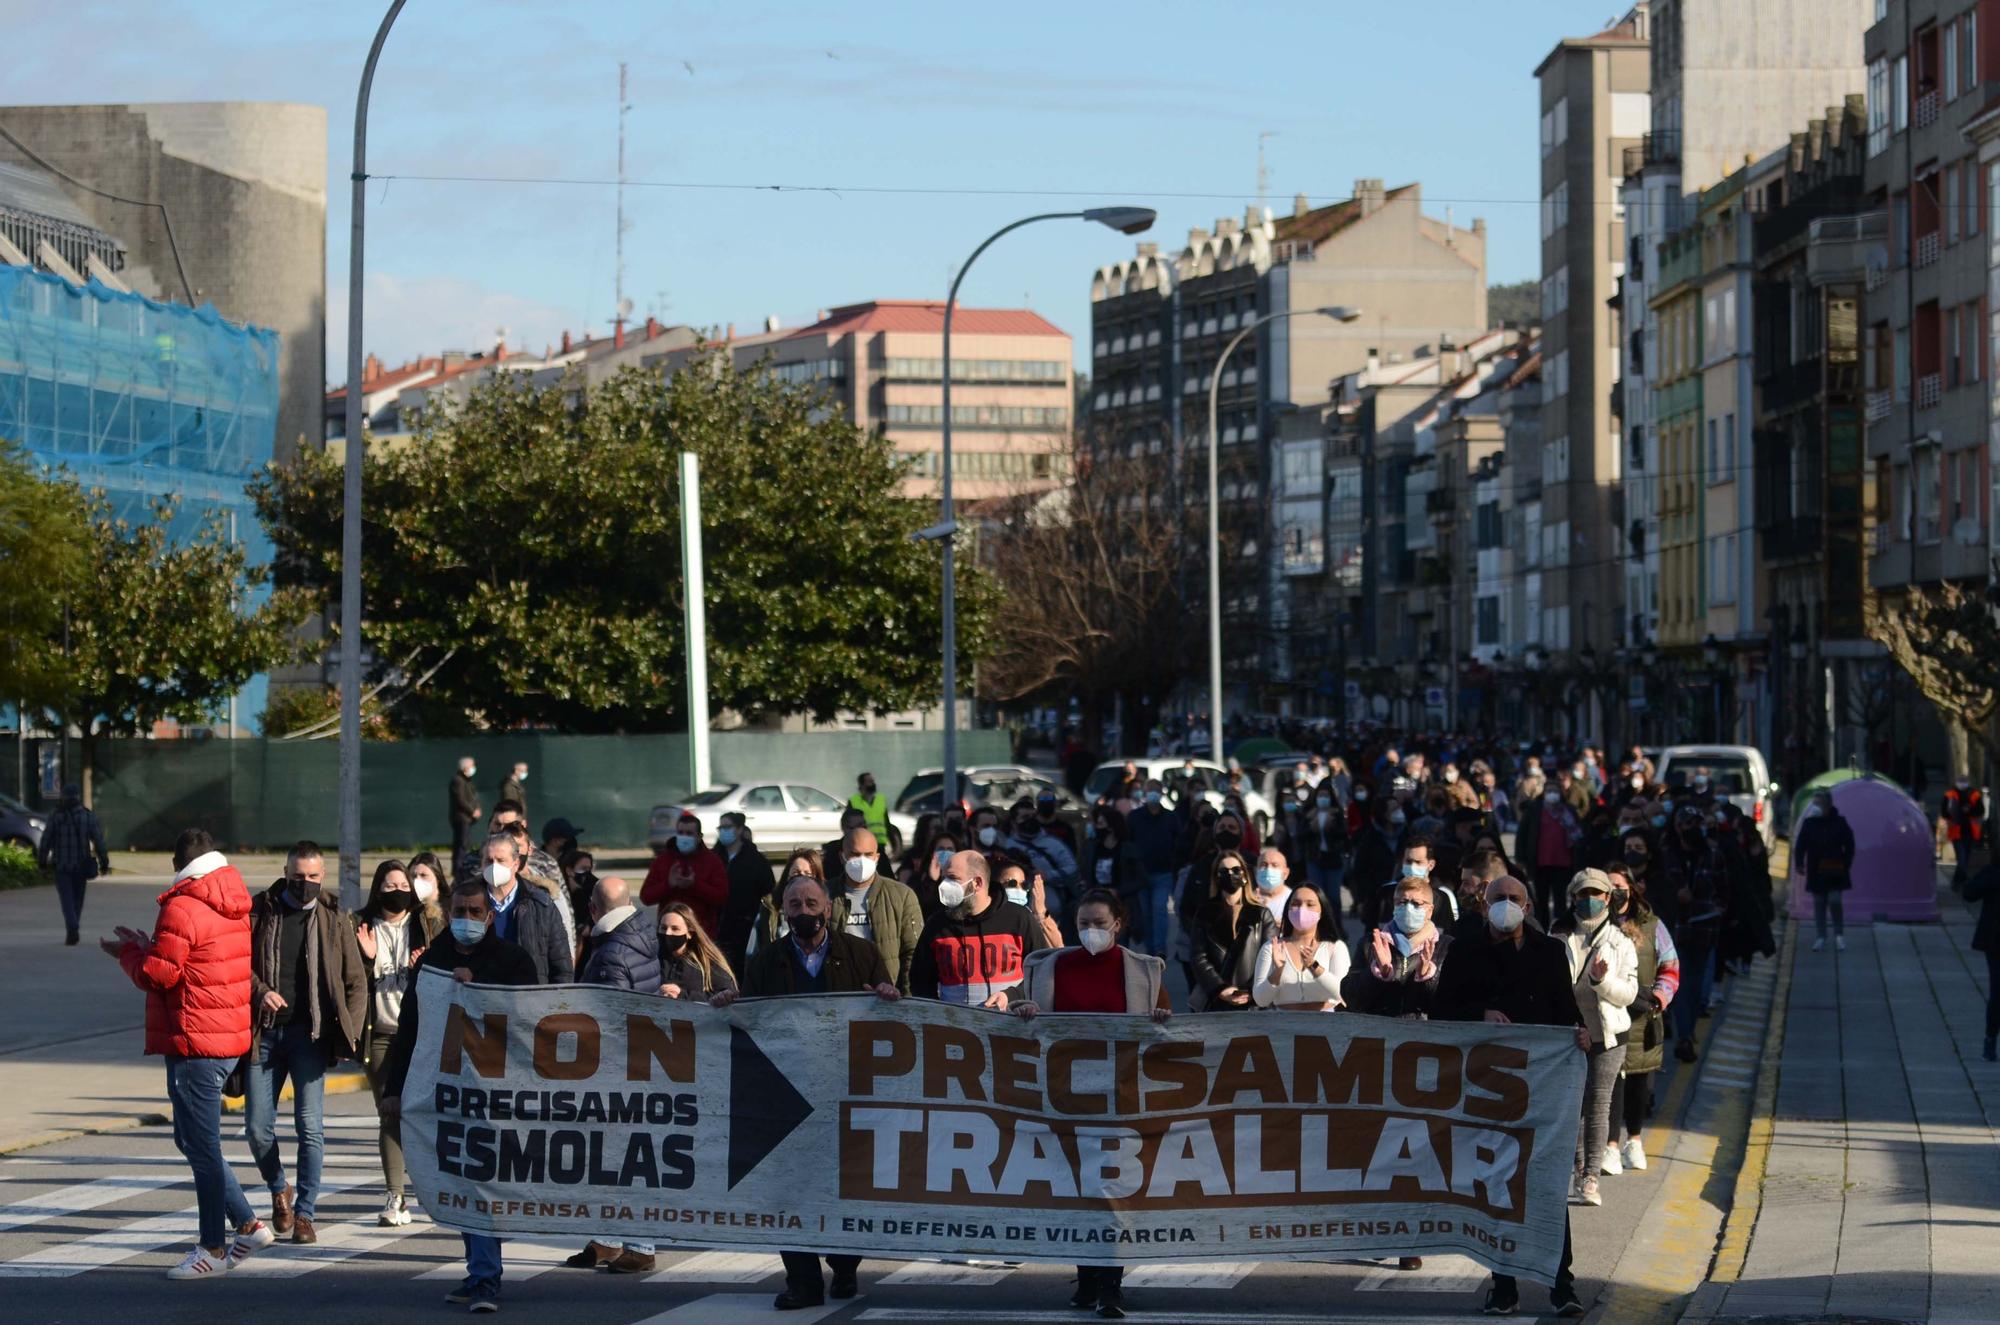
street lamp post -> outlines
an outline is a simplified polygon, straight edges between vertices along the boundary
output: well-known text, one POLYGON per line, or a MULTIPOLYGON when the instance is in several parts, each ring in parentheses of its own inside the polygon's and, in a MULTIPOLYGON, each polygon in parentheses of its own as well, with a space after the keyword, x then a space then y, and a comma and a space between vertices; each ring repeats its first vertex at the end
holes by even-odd
POLYGON ((1013 222, 993 233, 977 247, 953 277, 945 306, 942 335, 941 523, 922 535, 936 538, 942 545, 942 685, 945 713, 941 810, 959 798, 956 740, 956 642, 954 546, 956 530, 953 495, 951 382, 951 335, 958 290, 967 272, 985 250, 1008 233, 1036 222, 1075 218, 1103 225, 1125 234, 1137 234, 1151 228, 1157 213, 1149 208, 1122 206, 1032 215, 1013 222))
POLYGON ((1227 344, 1210 371, 1207 430, 1209 664, 1211 758, 1219 763, 1223 760, 1223 682, 1221 640, 1219 524, 1219 434, 1218 425, 1219 389, 1222 373, 1232 352, 1248 335, 1269 323, 1307 315, 1325 316, 1341 322, 1353 322, 1361 316, 1361 309, 1336 306, 1276 311, 1245 324, 1227 344))
POLYGON ((352 910, 360 906, 361 621, 362 483, 365 418, 363 404, 363 291, 365 240, 366 148, 367 115, 375 68, 391 28, 406 0, 392 0, 375 36, 364 65, 356 100, 352 180, 342 531, 340 627, 339 854, 339 891, 342 907, 352 910))

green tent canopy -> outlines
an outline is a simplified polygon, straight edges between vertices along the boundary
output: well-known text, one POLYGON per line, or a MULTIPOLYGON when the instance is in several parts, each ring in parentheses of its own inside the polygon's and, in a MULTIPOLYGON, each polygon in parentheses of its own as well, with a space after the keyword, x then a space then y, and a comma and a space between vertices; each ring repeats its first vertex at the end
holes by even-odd
POLYGON ((1796 824, 1804 812, 1813 793, 1817 790, 1853 780, 1866 779, 1883 783, 1901 789, 1901 784, 1882 774, 1849 767, 1829 770, 1811 779, 1795 792, 1790 822, 1796 824))

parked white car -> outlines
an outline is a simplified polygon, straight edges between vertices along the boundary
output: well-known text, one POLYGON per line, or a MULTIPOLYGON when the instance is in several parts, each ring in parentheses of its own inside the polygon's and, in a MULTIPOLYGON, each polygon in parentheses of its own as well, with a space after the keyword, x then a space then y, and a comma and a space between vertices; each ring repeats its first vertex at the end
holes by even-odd
MULTIPOLYGON (((1163 803, 1172 808, 1175 802, 1171 775, 1183 767, 1183 757, 1148 757, 1110 760, 1101 764, 1093 771, 1084 788, 1084 799, 1093 803, 1118 783, 1127 762, 1134 764, 1145 779, 1158 778, 1169 786, 1163 803)), ((1273 821, 1273 805, 1256 786, 1254 770, 1245 770, 1243 804, 1260 837, 1267 836, 1273 821)), ((1221 765, 1196 757, 1193 768, 1208 786, 1203 798, 1220 808, 1224 800, 1223 787, 1228 776, 1221 765)))
POLYGON ((741 812, 756 844, 764 855, 781 857, 798 847, 818 847, 840 836, 840 822, 845 803, 823 789, 808 784, 765 782, 724 785, 706 790, 682 802, 656 805, 650 815, 648 845, 657 850, 672 844, 679 815, 692 812, 702 825, 704 840, 713 847, 723 814, 741 812))
POLYGON ((1725 798, 1755 822, 1768 848, 1775 842, 1775 800, 1779 787, 1771 779, 1764 755, 1754 747, 1731 745, 1678 745, 1665 748, 1656 757, 1656 778, 1667 787, 1669 796, 1679 797, 1699 773, 1707 775, 1713 795, 1725 798))

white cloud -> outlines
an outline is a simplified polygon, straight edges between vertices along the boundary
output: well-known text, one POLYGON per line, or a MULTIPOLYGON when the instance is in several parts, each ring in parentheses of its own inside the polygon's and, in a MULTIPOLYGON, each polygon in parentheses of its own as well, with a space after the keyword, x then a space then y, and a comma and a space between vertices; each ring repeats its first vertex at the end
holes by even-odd
MULTIPOLYGON (((364 349, 391 365, 447 349, 475 351, 490 349, 503 329, 509 346, 536 351, 558 342, 564 329, 581 334, 588 324, 583 314, 453 277, 405 277, 379 272, 366 276, 364 349)), ((345 379, 347 322, 344 296, 331 299, 327 320, 329 381, 337 384, 345 379)))

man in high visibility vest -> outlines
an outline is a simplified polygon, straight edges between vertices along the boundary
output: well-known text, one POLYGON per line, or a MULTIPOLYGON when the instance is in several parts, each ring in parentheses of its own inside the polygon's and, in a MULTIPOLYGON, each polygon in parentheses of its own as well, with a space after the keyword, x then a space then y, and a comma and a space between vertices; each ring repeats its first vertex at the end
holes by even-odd
POLYGON ((1947 789, 1944 796, 1942 812, 1947 838, 1952 844, 1955 861, 1955 873, 1962 874, 1967 868, 1967 859, 1984 843, 1986 808, 1981 790, 1973 785, 1968 777, 1960 776, 1953 787, 1947 789))
POLYGON ((864 771, 857 780, 858 792, 850 799, 849 806, 864 815, 865 825, 876 837, 878 842, 885 844, 889 842, 888 802, 878 790, 874 775, 864 771))

